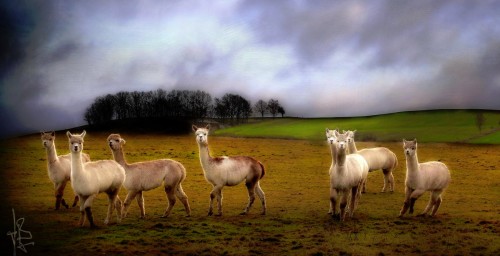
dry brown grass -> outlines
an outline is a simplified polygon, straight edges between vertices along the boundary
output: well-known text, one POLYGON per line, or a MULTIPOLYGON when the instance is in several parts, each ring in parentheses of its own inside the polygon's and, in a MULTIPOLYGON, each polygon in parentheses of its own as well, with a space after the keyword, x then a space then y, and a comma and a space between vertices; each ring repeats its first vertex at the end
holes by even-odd
MULTIPOLYGON (((396 188, 394 193, 379 193, 383 183, 382 172, 370 173, 366 193, 362 197, 354 218, 342 223, 332 220, 328 215, 328 171, 331 161, 328 146, 321 142, 297 140, 257 139, 209 137, 212 155, 247 155, 255 157, 265 164, 267 172, 261 184, 268 200, 268 216, 259 216, 260 206, 258 199, 247 217, 238 215, 245 206, 247 199, 246 190, 243 185, 224 188, 224 217, 206 217, 211 185, 204 180, 198 157, 198 149, 193 136, 170 136, 121 134, 127 141, 125 153, 129 162, 163 158, 170 158, 185 164, 188 175, 182 186, 189 197, 193 216, 186 219, 182 205, 178 202, 167 219, 160 218, 167 204, 162 188, 145 192, 146 220, 138 220, 139 210, 135 201, 130 208, 128 217, 120 224, 103 225, 107 202, 106 196, 100 195, 94 202, 94 217, 101 228, 97 230, 77 227, 78 209, 53 211, 53 189, 46 172, 46 156, 37 135, 1 141, 0 156, 4 167, 1 173, 5 185, 0 189, 3 200, 0 214, 2 218, 1 227, 4 234, 13 229, 11 208, 15 209, 17 217, 25 217, 24 229, 32 232, 35 246, 27 246, 29 255, 41 254, 48 255, 70 254, 75 255, 104 254, 135 255, 145 253, 149 255, 172 254, 188 254, 197 255, 242 254, 247 255, 268 254, 325 255, 338 254, 373 255, 381 253, 388 255, 426 254, 435 255, 500 254, 499 222, 500 206, 500 146, 485 146, 461 144, 419 144, 419 160, 441 160, 448 165, 452 173, 452 183, 444 195, 444 200, 436 218, 397 218, 404 196, 405 161, 400 143, 360 143, 359 148, 378 145, 388 147, 396 153, 400 163, 394 175, 396 188)), ((113 158, 105 140, 108 134, 90 134, 86 138, 84 152, 89 153, 93 160, 113 158)), ((68 152, 66 137, 59 133, 56 142, 59 153, 68 152)), ((2 239, 2 256, 13 252, 10 237, 2 239)), ((416 202, 416 211, 422 211, 428 199, 428 193, 416 202)), ((66 199, 72 198, 73 193, 68 185, 65 195, 66 199)), ((119 195, 123 199, 127 193, 124 188, 119 195)))

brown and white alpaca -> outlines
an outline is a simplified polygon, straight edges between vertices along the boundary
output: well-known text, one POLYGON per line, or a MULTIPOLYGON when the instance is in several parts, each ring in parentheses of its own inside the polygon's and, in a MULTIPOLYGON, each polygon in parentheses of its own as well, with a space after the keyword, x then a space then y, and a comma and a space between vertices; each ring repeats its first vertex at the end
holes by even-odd
MULTIPOLYGON (((47 157, 47 166, 48 174, 49 178, 54 185, 56 201, 55 204, 55 210, 59 210, 61 203, 65 208, 69 208, 63 197, 65 188, 71 176, 71 154, 69 153, 65 155, 57 155, 55 144, 55 132, 54 131, 50 132, 41 132, 41 137, 42 143, 46 151, 47 157)), ((86 154, 82 154, 82 162, 90 162, 90 157, 86 154)), ((72 207, 76 206, 78 202, 78 197, 79 196, 75 195, 72 207)))
MULTIPOLYGON (((382 192, 386 192, 388 186, 390 192, 394 192, 394 178, 392 173, 395 169, 398 163, 396 155, 390 150, 384 147, 366 148, 361 150, 357 150, 354 138, 355 134, 355 131, 347 131, 348 137, 349 135, 348 142, 349 153, 355 153, 359 154, 364 157, 368 164, 369 168, 369 172, 378 170, 382 170, 384 175, 384 184, 382 192)), ((362 192, 366 192, 366 181, 363 185, 362 192)))
POLYGON ((429 215, 434 216, 439 208, 442 201, 442 193, 448 186, 451 181, 450 171, 445 164, 437 161, 432 161, 421 163, 418 162, 417 151, 417 140, 415 139, 412 141, 403 140, 403 146, 406 159, 407 170, 405 184, 405 200, 399 216, 402 217, 408 209, 411 215, 414 211, 414 205, 416 200, 426 191, 431 191, 430 201, 421 215, 425 215, 432 211, 429 215))
POLYGON ((210 202, 208 214, 210 217, 213 213, 213 201, 216 197, 218 205, 218 211, 217 216, 222 215, 222 190, 224 186, 234 186, 244 181, 248 191, 249 198, 248 205, 241 214, 243 215, 248 213, 255 199, 256 193, 262 204, 262 215, 266 215, 266 202, 265 195, 260 186, 259 181, 265 176, 265 170, 263 164, 251 157, 243 156, 225 157, 211 157, 208 146, 208 135, 210 127, 208 124, 205 128, 199 128, 193 125, 192 128, 196 135, 196 140, 199 147, 201 165, 204 172, 205 179, 213 185, 213 189, 210 194, 210 202))
POLYGON ((132 200, 136 198, 138 204, 141 212, 141 218, 145 218, 145 209, 144 204, 143 191, 147 191, 159 187, 163 184, 168 201, 168 206, 162 217, 167 217, 170 213, 176 201, 176 195, 184 206, 188 217, 191 212, 187 196, 183 191, 181 183, 186 178, 186 171, 183 165, 176 161, 168 159, 164 159, 127 164, 122 147, 127 142, 118 134, 110 134, 107 139, 109 146, 112 151, 114 159, 125 169, 126 177, 123 186, 127 189, 128 193, 123 206, 122 217, 126 217, 128 209, 132 200))
POLYGON ((330 214, 335 217, 336 215, 337 196, 341 195, 340 206, 340 221, 345 221, 347 203, 349 196, 351 197, 349 208, 349 217, 352 217, 355 209, 360 198, 362 185, 366 180, 368 172, 368 165, 363 157, 358 154, 347 154, 347 134, 341 134, 337 132, 339 131, 326 129, 327 140, 330 146, 332 155, 332 163, 329 171, 330 177, 330 214))
POLYGON ((81 214, 79 223, 82 227, 85 222, 85 215, 86 215, 91 227, 96 227, 91 210, 93 199, 100 193, 105 192, 108 196, 108 209, 106 218, 103 224, 108 224, 115 207, 117 211, 117 221, 121 222, 121 213, 122 203, 118 196, 121 187, 125 179, 125 169, 114 160, 105 160, 83 163, 82 158, 83 143, 86 131, 79 135, 73 135, 68 130, 67 134, 69 141, 69 146, 71 153, 71 183, 74 190, 80 199, 80 210, 81 214))

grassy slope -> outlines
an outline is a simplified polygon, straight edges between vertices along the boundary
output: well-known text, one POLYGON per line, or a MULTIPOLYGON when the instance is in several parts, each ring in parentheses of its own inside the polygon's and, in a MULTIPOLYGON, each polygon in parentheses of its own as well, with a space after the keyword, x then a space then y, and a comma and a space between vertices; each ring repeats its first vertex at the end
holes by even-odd
MULTIPOLYGON (((261 122, 247 124, 228 128, 216 131, 217 135, 245 137, 291 138, 313 140, 323 140, 325 128, 352 130, 357 130, 358 140, 377 141, 399 141, 403 138, 417 138, 421 142, 460 142, 465 141, 480 134, 475 122, 476 112, 472 111, 465 111, 443 110, 441 111, 407 112, 369 117, 343 118, 321 118, 313 119, 285 118, 267 119, 261 122)), ((482 131, 486 132, 500 127, 500 112, 485 112, 485 123, 482 131)), ((500 144, 500 130, 495 133, 481 138, 476 138, 469 142, 496 144, 500 144)))
MULTIPOLYGON (((191 218, 185 218, 182 204, 177 203, 171 215, 165 219, 158 218, 166 208, 165 195, 161 187, 144 193, 147 220, 138 220, 139 210, 135 201, 130 208, 129 215, 122 223, 103 226, 107 200, 105 195, 99 195, 94 202, 94 216, 100 230, 76 227, 79 214, 77 209, 53 211, 53 189, 46 172, 46 157, 38 136, 33 136, 0 141, 0 157, 4 166, 0 172, 6 182, 0 189, 2 203, 0 207, 1 229, 4 234, 12 230, 11 208, 15 208, 17 217, 25 217, 24 229, 32 232, 34 245, 26 247, 29 255, 89 255, 93 254, 120 255, 163 255, 167 254, 184 255, 270 255, 333 255, 344 254, 367 255, 408 255, 415 254, 438 255, 456 254, 461 255, 498 255, 500 251, 500 223, 497 216, 500 211, 500 166, 498 161, 499 145, 482 145, 427 143, 418 144, 420 161, 440 160, 448 164, 452 172, 452 183, 444 195, 444 200, 436 218, 397 217, 404 195, 404 159, 400 143, 360 143, 359 147, 385 146, 394 151, 401 162, 395 173, 396 189, 394 193, 379 193, 384 179, 380 172, 369 173, 368 193, 363 195, 353 218, 342 224, 327 217, 328 203, 328 169, 331 163, 328 146, 319 141, 210 137, 212 155, 251 155, 262 161, 268 169, 261 185, 268 199, 268 216, 259 216, 260 203, 257 199, 249 216, 238 216, 246 203, 247 197, 244 185, 224 188, 224 217, 206 217, 211 185, 204 180, 198 157, 198 149, 192 136, 134 135, 125 133, 127 158, 131 162, 162 158, 172 158, 184 164, 188 174, 183 186, 189 198, 193 212, 191 218)), ((112 158, 105 142, 106 133, 89 133, 85 141, 85 151, 95 160, 112 158)), ((12 246, 8 236, 4 236, 0 250, 2 255, 10 255, 12 246)), ((66 138, 59 133, 56 142, 60 154, 68 152, 66 138)), ((416 212, 422 211, 428 199, 428 193, 416 202, 416 212)), ((70 199, 72 194, 69 184, 64 198, 70 199)), ((124 189, 119 193, 122 199, 127 195, 124 189)))

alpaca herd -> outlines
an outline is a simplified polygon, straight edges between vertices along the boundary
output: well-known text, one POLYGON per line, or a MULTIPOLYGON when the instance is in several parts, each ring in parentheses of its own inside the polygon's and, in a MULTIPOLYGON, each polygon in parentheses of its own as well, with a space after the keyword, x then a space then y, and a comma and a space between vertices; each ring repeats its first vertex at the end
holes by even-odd
MULTIPOLYGON (((167 207, 162 217, 168 217, 178 198, 184 206, 187 216, 192 215, 187 195, 180 184, 186 179, 186 169, 181 163, 170 159, 162 159, 132 163, 126 161, 123 148, 125 141, 119 134, 108 135, 107 142, 114 160, 91 161, 89 155, 82 152, 84 143, 85 131, 80 134, 71 134, 68 130, 66 134, 68 138, 70 154, 58 156, 55 147, 55 132, 41 133, 41 139, 47 155, 47 166, 49 178, 54 185, 56 198, 55 209, 59 209, 60 205, 69 208, 63 197, 64 189, 69 180, 75 195, 74 208, 80 200, 80 215, 79 225, 83 226, 87 218, 92 228, 96 227, 92 211, 92 202, 99 193, 105 192, 108 197, 108 209, 104 224, 108 224, 115 208, 118 223, 126 216, 131 203, 136 198, 140 211, 140 218, 146 218, 143 192, 163 186, 166 194, 167 207), (122 186, 127 190, 127 195, 122 204, 118 194, 122 186)), ((387 148, 380 147, 357 150, 354 140, 355 131, 345 131, 341 133, 337 130, 331 130, 327 128, 326 133, 327 142, 330 148, 332 161, 329 170, 329 191, 330 205, 328 213, 341 221, 345 221, 346 217, 352 218, 355 210, 366 188, 368 173, 377 170, 382 170, 384 177, 384 184, 382 192, 394 192, 394 180, 393 173, 398 163, 396 155, 387 148), (340 210, 337 214, 337 203, 340 210)), ((249 156, 233 156, 211 157, 208 145, 208 136, 211 126, 201 127, 192 126, 199 149, 200 164, 206 181, 213 186, 210 196, 208 216, 213 215, 213 203, 215 198, 217 205, 216 216, 222 216, 222 190, 224 186, 235 186, 244 182, 248 192, 248 203, 241 215, 248 215, 257 195, 262 205, 261 215, 265 215, 267 210, 266 198, 259 181, 265 176, 265 168, 261 162, 249 156)), ((435 215, 442 201, 442 194, 451 181, 450 173, 445 164, 436 161, 419 163, 417 156, 417 139, 411 141, 403 140, 403 149, 406 161, 405 198, 399 217, 403 216, 408 211, 413 214, 415 202, 426 190, 431 192, 430 201, 421 215, 435 215)))

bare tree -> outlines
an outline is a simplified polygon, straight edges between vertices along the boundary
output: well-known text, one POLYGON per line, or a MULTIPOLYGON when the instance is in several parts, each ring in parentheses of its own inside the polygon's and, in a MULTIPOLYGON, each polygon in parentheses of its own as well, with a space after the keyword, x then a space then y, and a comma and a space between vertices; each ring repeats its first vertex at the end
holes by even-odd
POLYGON ((476 115, 476 125, 481 133, 482 129, 482 128, 485 122, 485 118, 483 112, 477 112, 476 115))
POLYGON ((263 118, 265 114, 268 110, 268 106, 266 102, 262 100, 259 100, 254 106, 254 108, 255 112, 260 113, 262 118, 263 118))
POLYGON ((279 106, 278 111, 278 113, 280 113, 283 119, 285 113, 285 109, 281 106, 279 106))
POLYGON ((268 109, 274 119, 278 113, 278 111, 280 106, 279 101, 274 99, 270 99, 267 105, 268 105, 268 109))

